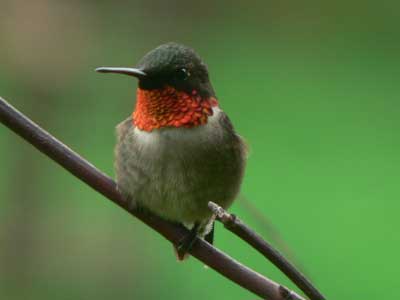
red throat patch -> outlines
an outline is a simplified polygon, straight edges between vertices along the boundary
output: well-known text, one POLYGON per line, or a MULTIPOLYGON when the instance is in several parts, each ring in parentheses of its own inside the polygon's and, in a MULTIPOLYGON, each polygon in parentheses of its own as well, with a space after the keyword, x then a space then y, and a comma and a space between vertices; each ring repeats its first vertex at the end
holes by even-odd
POLYGON ((201 98, 195 90, 190 94, 177 90, 170 86, 157 90, 151 90, 137 89, 137 100, 135 110, 133 113, 133 122, 140 130, 149 131, 163 127, 185 127, 189 128, 207 123, 208 116, 213 115, 212 107, 218 106, 217 100, 213 97, 206 99, 201 98))

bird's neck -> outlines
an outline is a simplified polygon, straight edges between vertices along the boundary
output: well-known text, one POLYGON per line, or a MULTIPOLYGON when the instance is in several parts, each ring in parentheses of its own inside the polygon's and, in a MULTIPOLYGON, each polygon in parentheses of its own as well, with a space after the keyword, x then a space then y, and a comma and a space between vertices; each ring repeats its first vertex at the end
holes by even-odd
POLYGON ((190 94, 177 90, 169 85, 161 89, 148 90, 137 88, 137 97, 136 106, 133 115, 133 124, 141 130, 148 131, 164 127, 184 127, 188 128, 202 125, 207 123, 208 117, 213 114, 212 107, 219 106, 215 97, 203 98, 194 90, 190 94))

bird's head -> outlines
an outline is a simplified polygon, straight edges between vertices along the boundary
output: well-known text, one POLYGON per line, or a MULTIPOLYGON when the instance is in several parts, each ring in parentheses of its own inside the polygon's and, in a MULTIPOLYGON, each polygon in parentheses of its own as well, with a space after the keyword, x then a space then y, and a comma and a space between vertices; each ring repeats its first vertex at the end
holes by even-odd
POLYGON ((133 115, 134 124, 141 130, 150 131, 164 127, 192 127, 205 124, 213 112, 212 107, 218 105, 213 88, 210 82, 207 67, 193 49, 174 43, 169 43, 160 46, 149 52, 141 59, 136 68, 102 67, 95 70, 104 73, 118 73, 133 76, 139 80, 136 106, 133 115))

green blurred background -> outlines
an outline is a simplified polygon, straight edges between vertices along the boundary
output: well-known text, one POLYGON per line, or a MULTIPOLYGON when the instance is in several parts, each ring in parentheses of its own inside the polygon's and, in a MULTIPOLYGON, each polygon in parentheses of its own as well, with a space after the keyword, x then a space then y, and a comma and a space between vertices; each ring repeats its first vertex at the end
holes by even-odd
MULTIPOLYGON (((278 230, 304 271, 329 299, 361 299, 396 298, 398 294, 400 237, 398 233, 400 201, 399 81, 400 65, 400 6, 397 1, 210 1, 135 1, 125 2, 99 1, 1 0, 0 23, 0 95, 108 174, 113 175, 114 126, 131 113, 134 104, 136 81, 127 77, 95 74, 94 67, 105 65, 133 66, 147 51, 164 42, 173 41, 184 43, 196 49, 208 64, 212 80, 222 106, 252 148, 242 191, 278 230)), ((97 299, 257 299, 253 295, 225 279, 193 258, 181 265, 176 262, 170 245, 157 234, 86 186, 5 128, 0 125, 0 299, 97 299)), ((237 259, 275 280, 294 288, 292 284, 262 257, 218 225, 216 245, 237 259)), ((269 235, 243 205, 238 201, 231 209, 264 235, 269 235)))

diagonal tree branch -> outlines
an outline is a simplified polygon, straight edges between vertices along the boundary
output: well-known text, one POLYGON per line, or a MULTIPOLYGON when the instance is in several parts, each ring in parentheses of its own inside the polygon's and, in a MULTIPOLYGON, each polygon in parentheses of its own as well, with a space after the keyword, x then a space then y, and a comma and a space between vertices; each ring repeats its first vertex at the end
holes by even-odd
POLYGON ((239 237, 250 245, 268 259, 299 287, 311 300, 325 300, 323 296, 301 272, 300 272, 284 257, 273 246, 268 243, 259 235, 250 228, 234 215, 229 213, 215 203, 211 201, 207 204, 216 216, 217 220, 224 224, 224 227, 239 237))
MULTIPOLYGON (((6 126, 78 178, 119 206, 138 218, 163 236, 172 243, 177 244, 188 231, 184 228, 166 221, 156 216, 147 214, 136 210, 131 210, 121 194, 117 191, 115 182, 65 145, 52 136, 10 105, 4 99, 0 98, 0 121, 6 126)), ((281 285, 255 272, 249 268, 241 264, 211 245, 201 239, 197 239, 190 253, 195 257, 224 276, 246 289, 265 299, 276 300, 285 300, 289 299, 300 300, 305 300, 301 296, 281 285)))

